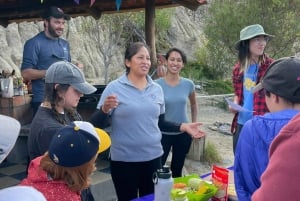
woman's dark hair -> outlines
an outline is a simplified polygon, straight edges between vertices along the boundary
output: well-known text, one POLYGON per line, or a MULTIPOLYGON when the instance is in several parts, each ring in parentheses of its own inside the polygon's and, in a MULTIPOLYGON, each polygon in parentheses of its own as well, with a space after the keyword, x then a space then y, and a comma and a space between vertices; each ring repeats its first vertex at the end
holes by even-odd
MULTIPOLYGON (((141 42, 135 42, 131 44, 127 47, 127 48, 125 52, 125 60, 129 60, 130 61, 133 56, 136 55, 139 50, 143 47, 145 47, 149 52, 149 47, 145 44, 141 42)), ((130 70, 130 68, 125 64, 126 69, 126 73, 128 74, 130 70)))
POLYGON ((185 53, 179 49, 177 48, 173 48, 171 49, 167 52, 165 58, 166 56, 166 60, 168 60, 169 57, 172 52, 178 52, 181 56, 183 63, 186 64, 187 62, 187 58, 185 53))
MULTIPOLYGON (((58 105, 59 102, 63 100, 59 95, 59 93, 65 93, 68 89, 71 86, 67 84, 58 84, 56 88, 55 85, 57 84, 50 83, 46 83, 45 86, 45 96, 44 100, 49 102, 51 105, 52 111, 57 121, 62 124, 65 125, 67 122, 60 113, 56 111, 55 106, 58 105)), ((71 121, 80 120, 82 120, 81 116, 80 116, 76 110, 77 109, 66 109, 65 107, 65 114, 69 117, 71 121)))
POLYGON ((244 40, 243 42, 242 40, 238 46, 237 51, 238 49, 238 59, 240 62, 241 63, 246 60, 250 53, 249 44, 250 44, 250 40, 244 40))

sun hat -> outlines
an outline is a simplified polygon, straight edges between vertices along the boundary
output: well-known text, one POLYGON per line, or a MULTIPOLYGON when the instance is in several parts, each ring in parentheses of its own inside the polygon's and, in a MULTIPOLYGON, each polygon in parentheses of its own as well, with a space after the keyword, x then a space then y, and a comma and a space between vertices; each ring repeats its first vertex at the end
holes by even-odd
POLYGON ((50 7, 45 9, 42 15, 42 18, 47 19, 50 17, 53 17, 58 19, 60 18, 64 18, 66 20, 70 20, 70 16, 64 13, 62 9, 58 7, 52 6, 50 7))
POLYGON ((106 132, 100 129, 96 129, 91 123, 83 121, 75 121, 70 124, 64 127, 58 131, 52 139, 48 151, 49 155, 52 161, 58 165, 65 167, 76 167, 81 165, 89 161, 98 153, 100 153, 106 150, 110 147, 111 142, 110 138, 106 132))
POLYGON ((13 148, 17 139, 18 138, 21 127, 19 121, 11 117, 3 115, 0 115, 0 159, 0 163, 5 159, 13 148))
POLYGON ((68 84, 80 92, 84 94, 90 94, 96 91, 97 89, 92 85, 87 82, 86 81, 84 75, 80 69, 78 67, 71 63, 67 61, 59 61, 54 63, 50 66, 46 72, 45 79, 45 83, 64 84, 68 84))
POLYGON ((248 40, 257 36, 259 36, 261 35, 269 37, 270 38, 275 36, 265 33, 264 28, 259 24, 252 24, 254 25, 250 25, 244 28, 240 31, 240 40, 235 43, 235 47, 237 50, 242 40, 243 41, 248 40))
POLYGON ((261 82, 252 89, 253 93, 254 93, 264 88, 266 90, 277 95, 286 99, 292 102, 300 103, 300 60, 294 57, 285 57, 280 59, 276 60, 270 65, 265 73, 263 78, 261 82))
POLYGON ((29 186, 11 186, 13 187, 8 187, 0 190, 0 201, 13 201, 17 200, 28 201, 46 201, 46 199, 41 192, 40 192, 34 188, 29 186))

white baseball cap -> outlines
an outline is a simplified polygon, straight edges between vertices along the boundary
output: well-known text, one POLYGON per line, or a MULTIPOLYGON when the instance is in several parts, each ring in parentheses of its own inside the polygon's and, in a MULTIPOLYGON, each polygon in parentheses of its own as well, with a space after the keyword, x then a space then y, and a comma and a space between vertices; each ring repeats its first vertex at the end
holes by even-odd
POLYGON ((34 188, 29 186, 14 186, 6 188, 0 190, 0 201, 47 201, 43 194, 34 188))
POLYGON ((0 160, 0 164, 5 159, 13 148, 18 137, 21 127, 19 121, 11 117, 3 115, 0 115, 0 160))

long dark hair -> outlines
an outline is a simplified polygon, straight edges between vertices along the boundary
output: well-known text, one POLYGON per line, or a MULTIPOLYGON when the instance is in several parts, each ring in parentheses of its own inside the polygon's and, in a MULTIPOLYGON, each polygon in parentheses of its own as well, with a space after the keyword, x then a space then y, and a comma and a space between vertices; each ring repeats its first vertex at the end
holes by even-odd
MULTIPOLYGON (((56 120, 60 123, 64 125, 68 124, 67 123, 67 119, 66 121, 65 116, 60 115, 60 113, 56 110, 56 106, 57 106, 59 102, 63 100, 59 95, 59 93, 65 93, 68 89, 71 86, 67 84, 59 84, 55 87, 56 84, 50 83, 46 83, 45 86, 45 96, 44 100, 50 103, 51 104, 51 108, 56 120)), ((82 120, 82 118, 76 110, 75 108, 73 109, 65 108, 65 113, 71 121, 82 120)))

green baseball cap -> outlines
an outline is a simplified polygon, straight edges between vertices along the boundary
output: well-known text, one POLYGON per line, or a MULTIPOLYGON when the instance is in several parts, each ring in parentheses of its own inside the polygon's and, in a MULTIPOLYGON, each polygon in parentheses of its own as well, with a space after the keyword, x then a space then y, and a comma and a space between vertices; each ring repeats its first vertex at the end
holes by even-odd
POLYGON ((239 46, 241 41, 249 40, 250 39, 261 35, 269 37, 270 38, 275 36, 265 33, 264 28, 259 24, 253 24, 255 25, 250 25, 244 28, 240 31, 240 40, 235 43, 235 47, 237 50, 239 46))

